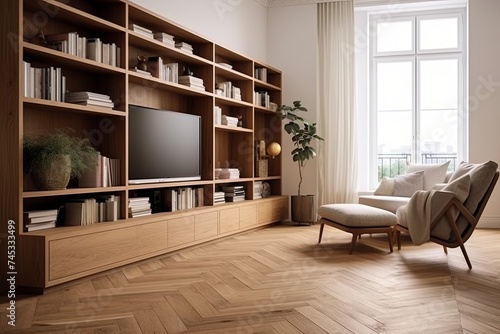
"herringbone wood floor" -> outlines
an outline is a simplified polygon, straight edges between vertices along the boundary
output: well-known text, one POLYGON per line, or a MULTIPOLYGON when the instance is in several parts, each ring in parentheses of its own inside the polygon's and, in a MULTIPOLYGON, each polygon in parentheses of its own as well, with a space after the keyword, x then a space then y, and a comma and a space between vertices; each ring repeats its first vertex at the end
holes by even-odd
MULTIPOLYGON (((477 230, 466 245, 474 268, 469 271, 459 249, 451 249, 446 256, 441 247, 431 243, 416 247, 406 238, 402 250, 389 254, 386 235, 363 236, 352 255, 348 255, 351 235, 326 226, 321 245, 317 244, 319 226, 293 226, 279 225, 196 247, 84 280, 50 291, 42 296, 17 297, 17 318, 15 331, 25 333, 303 333, 500 333, 500 230, 477 230)), ((13 329, 6 324, 6 303, 1 304, 1 333, 13 329)))

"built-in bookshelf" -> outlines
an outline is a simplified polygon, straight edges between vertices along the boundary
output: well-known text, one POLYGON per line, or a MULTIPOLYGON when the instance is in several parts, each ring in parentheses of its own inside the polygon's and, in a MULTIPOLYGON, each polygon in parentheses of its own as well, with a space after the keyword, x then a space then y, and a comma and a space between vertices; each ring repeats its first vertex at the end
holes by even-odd
POLYGON ((5 103, 0 119, 8 127, 0 134, 4 147, 1 153, 4 162, 1 175, 3 188, 1 196, 2 238, 2 280, 8 272, 15 273, 17 286, 39 291, 63 283, 120 266, 283 220, 288 216, 288 198, 281 195, 281 156, 269 159, 267 177, 256 177, 256 142, 281 142, 281 121, 275 115, 273 106, 281 104, 281 71, 230 50, 129 1, 85 1, 23 0, 20 5, 6 0, 0 6, 3 24, 0 29, 4 44, 4 68, 7 75, 1 83, 0 95, 5 103), (140 184, 128 184, 128 136, 129 104, 201 116, 201 180, 140 184), (30 175, 23 172, 22 136, 40 131, 52 131, 68 128, 88 138, 101 155, 95 169, 70 182, 64 190, 36 190, 30 175), (7 268, 7 238, 16 240, 15 267, 7 268), (263 182, 270 190, 270 196, 260 196, 263 182), (265 92, 264 104, 256 101, 256 92, 265 92))

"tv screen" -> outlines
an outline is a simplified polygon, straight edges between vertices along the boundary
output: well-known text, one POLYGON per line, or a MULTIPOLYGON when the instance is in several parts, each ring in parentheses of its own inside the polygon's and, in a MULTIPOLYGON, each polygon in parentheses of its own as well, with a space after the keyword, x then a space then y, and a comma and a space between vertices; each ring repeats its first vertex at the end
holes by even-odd
POLYGON ((129 132, 129 184, 135 184, 197 180, 201 180, 201 117, 194 115, 133 105, 130 105, 128 122, 129 132))

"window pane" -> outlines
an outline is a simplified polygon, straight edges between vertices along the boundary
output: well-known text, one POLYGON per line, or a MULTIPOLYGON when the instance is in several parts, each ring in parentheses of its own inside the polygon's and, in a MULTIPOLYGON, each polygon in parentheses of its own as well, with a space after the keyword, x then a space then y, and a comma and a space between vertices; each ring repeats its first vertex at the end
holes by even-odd
POLYGON ((458 59, 445 59, 443 60, 426 60, 420 61, 420 109, 458 109, 458 59))
POLYGON ((377 110, 413 110, 413 66, 411 61, 402 62, 386 62, 377 64, 377 110))
POLYGON ((398 21, 396 22, 383 22, 377 23, 377 52, 411 51, 413 50, 413 21, 398 21))
POLYGON ((458 149, 458 110, 428 110, 420 112, 420 150, 422 154, 422 163, 436 163, 451 160, 450 166, 452 170, 456 165, 456 161, 458 149))
POLYGON ((420 21, 420 50, 443 49, 458 49, 458 18, 454 17, 455 18, 429 19, 420 21))
POLYGON ((384 111, 377 113, 378 120, 377 121, 378 126, 377 131, 378 154, 390 154, 411 153, 412 137, 412 111, 392 111, 390 112, 384 111))

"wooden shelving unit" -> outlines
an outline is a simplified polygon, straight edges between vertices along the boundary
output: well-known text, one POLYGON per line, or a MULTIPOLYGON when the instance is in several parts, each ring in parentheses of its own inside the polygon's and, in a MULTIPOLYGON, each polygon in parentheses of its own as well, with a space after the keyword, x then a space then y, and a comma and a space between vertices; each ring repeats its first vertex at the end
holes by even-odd
POLYGON ((288 216, 288 198, 281 195, 281 156, 269 160, 269 177, 256 177, 255 142, 261 140, 281 143, 281 124, 271 108, 255 105, 254 91, 267 91, 273 103, 281 104, 281 71, 232 51, 131 2, 124 0, 93 1, 21 0, 1 2, 2 24, 0 30, 3 45, 9 45, 1 51, 3 62, 0 95, 4 103, 0 116, 0 121, 8 126, 0 134, 2 143, 1 198, 1 279, 5 282, 6 274, 15 272, 17 286, 40 291, 53 286, 130 263, 283 220, 288 216), (131 104, 198 115, 202 118, 202 179, 198 181, 133 185, 128 185, 128 109, 131 104), (117 187, 79 188, 74 179, 66 190, 42 191, 33 189, 29 176, 23 173, 22 145, 23 135, 41 130, 50 131, 61 128, 71 128, 77 133, 87 135, 102 154, 120 160, 120 179, 117 187), (30 232, 24 232, 23 211, 57 208, 70 199, 114 194, 121 197, 118 221, 73 227, 59 226, 55 228, 30 232), (24 97, 23 61, 42 67, 60 67, 67 80, 67 91, 90 91, 110 95, 115 105, 113 110, 24 97), (137 218, 127 218, 129 198, 138 193, 145 194, 180 187, 202 187, 205 195, 204 206, 175 212, 160 212, 137 218), (119 67, 49 49, 40 42, 40 30, 46 35, 74 31, 85 37, 99 37, 106 43, 114 43, 120 48, 119 67), (178 62, 180 73, 186 66, 204 81, 205 91, 143 75, 132 71, 138 56, 162 56, 163 62, 178 62), (173 35, 176 40, 193 45, 193 55, 133 31, 132 23, 173 35), (246 192, 244 201, 214 205, 214 193, 224 185, 243 185, 246 192), (214 125, 214 106, 220 106, 224 115, 241 117, 242 127, 214 125), (216 90, 217 84, 228 80, 241 91, 241 100, 219 95, 216 90), (232 167, 240 169, 240 179, 216 180, 214 170, 220 167, 232 167), (272 190, 270 198, 254 199, 253 189, 256 181, 268 181, 272 190), (9 246, 15 245, 14 268, 7 268, 9 246), (267 79, 255 78, 255 69, 267 70, 267 79))

